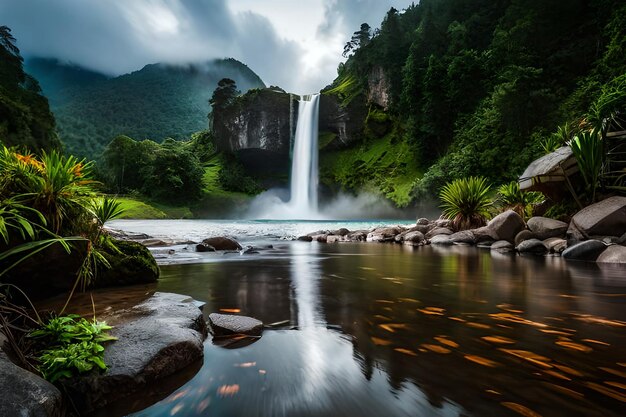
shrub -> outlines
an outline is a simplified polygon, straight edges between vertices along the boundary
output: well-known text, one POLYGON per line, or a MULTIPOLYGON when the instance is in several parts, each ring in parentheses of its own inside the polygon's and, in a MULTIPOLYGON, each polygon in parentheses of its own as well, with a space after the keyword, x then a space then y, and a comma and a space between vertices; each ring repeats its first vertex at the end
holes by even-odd
POLYGON ((441 206, 444 216, 452 221, 455 228, 462 230, 481 226, 485 225, 487 220, 490 216, 489 209, 493 204, 489 195, 490 189, 486 179, 482 177, 470 177, 452 181, 444 186, 440 194, 440 198, 443 203, 441 206))
POLYGON ((510 183, 502 185, 497 190, 499 203, 504 210, 512 210, 519 214, 522 217, 526 219, 532 216, 534 206, 542 202, 545 198, 541 192, 525 192, 521 190, 517 181, 511 181, 510 183))
POLYGON ((570 141, 569 145, 577 161, 579 169, 584 180, 586 193, 591 202, 595 202, 595 196, 602 167, 603 161, 603 147, 600 133, 597 128, 590 131, 585 131, 581 132, 570 141))

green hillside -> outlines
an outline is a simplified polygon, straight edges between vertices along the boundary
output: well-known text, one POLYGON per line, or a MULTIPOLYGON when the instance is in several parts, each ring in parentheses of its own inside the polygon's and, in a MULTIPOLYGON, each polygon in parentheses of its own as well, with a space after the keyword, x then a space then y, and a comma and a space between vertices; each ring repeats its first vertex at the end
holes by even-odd
MULTIPOLYGON (((415 198, 436 194, 447 181, 472 175, 482 175, 496 183, 504 183, 517 178, 531 160, 543 154, 541 144, 565 123, 582 126, 625 109, 596 105, 626 96, 622 81, 626 73, 626 7, 623 1, 544 0, 540 1, 513 0, 423 0, 402 11, 391 9, 384 18, 380 29, 374 30, 363 24, 346 46, 347 61, 339 66, 337 79, 322 93, 336 96, 343 106, 361 101, 393 122, 389 152, 406 147, 414 157, 405 161, 416 166, 413 172, 424 172, 423 176, 415 178, 410 194, 415 198), (389 100, 384 104, 372 97, 372 84, 384 74, 377 87, 383 86, 389 100), (611 97, 606 97, 602 86, 620 86, 611 97), (606 114, 594 114, 601 107, 606 114)), ((362 143, 355 145, 349 172, 344 164, 333 164, 339 157, 333 151, 322 154, 326 177, 349 187, 373 175, 383 195, 397 189, 406 190, 406 181, 401 179, 394 185, 378 174, 378 165, 371 173, 372 162, 369 154, 374 154, 384 135, 365 131, 362 143)), ((398 204, 407 204, 406 193, 401 197, 391 196, 398 204)))
POLYGON ((103 75, 57 61, 36 59, 28 61, 26 69, 31 75, 40 80, 43 91, 48 97, 57 121, 59 134, 67 152, 95 159, 113 138, 121 133, 138 139, 151 139, 159 142, 168 137, 182 139, 207 127, 207 114, 210 110, 208 101, 219 80, 225 77, 235 79, 240 90, 245 91, 251 88, 264 87, 262 80, 245 65, 233 59, 216 60, 199 64, 175 66, 159 64, 148 65, 138 71, 114 78, 107 78, 103 75))

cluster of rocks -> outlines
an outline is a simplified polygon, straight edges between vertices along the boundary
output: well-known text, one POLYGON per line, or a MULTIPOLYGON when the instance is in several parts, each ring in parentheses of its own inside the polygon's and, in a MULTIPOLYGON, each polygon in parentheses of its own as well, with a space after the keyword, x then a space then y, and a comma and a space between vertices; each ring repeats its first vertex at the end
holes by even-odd
POLYGON ((395 226, 353 231, 343 228, 332 231, 317 231, 298 238, 303 241, 314 241, 327 243, 346 242, 390 242, 415 246, 428 245, 475 245, 479 247, 490 248, 492 251, 542 255, 550 254, 561 255, 566 259, 612 263, 626 263, 626 197, 612 197, 587 207, 575 214, 569 224, 561 221, 543 217, 532 217, 525 223, 520 215, 511 210, 502 213, 492 219, 486 226, 469 230, 455 231, 451 222, 445 219, 434 220, 418 219, 416 225, 411 227, 395 226))
MULTIPOLYGON (((187 296, 170 293, 156 293, 145 301, 129 309, 119 311, 105 319, 115 326, 111 332, 118 340, 107 343, 104 358, 109 369, 104 373, 93 372, 82 376, 61 381, 63 389, 71 400, 73 408, 81 415, 90 413, 99 408, 115 402, 124 401, 130 396, 151 386, 157 386, 179 371, 201 360, 203 356, 203 342, 207 334, 207 328, 199 303, 187 296)), ((59 389, 36 375, 13 364, 0 347, 0 389, 3 393, 0 399, 0 416, 64 416, 67 406, 59 389)))

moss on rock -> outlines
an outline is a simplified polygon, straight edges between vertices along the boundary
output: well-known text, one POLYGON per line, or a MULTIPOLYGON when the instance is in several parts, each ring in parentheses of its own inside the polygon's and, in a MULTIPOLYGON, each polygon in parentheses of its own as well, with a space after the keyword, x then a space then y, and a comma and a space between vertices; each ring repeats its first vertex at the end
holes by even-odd
POLYGON ((137 242, 129 241, 116 241, 115 245, 119 251, 109 250, 104 254, 105 257, 110 264, 112 268, 100 270, 97 279, 96 286, 100 287, 122 285, 143 284, 156 282, 159 276, 159 269, 154 258, 148 249, 144 246, 137 242))

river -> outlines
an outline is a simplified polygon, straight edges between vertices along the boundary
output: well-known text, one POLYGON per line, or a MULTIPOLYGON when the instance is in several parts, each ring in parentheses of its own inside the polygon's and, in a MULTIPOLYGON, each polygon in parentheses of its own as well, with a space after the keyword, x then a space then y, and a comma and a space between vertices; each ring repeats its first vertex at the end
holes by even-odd
POLYGON ((166 238, 195 241, 214 235, 232 235, 244 245, 259 247, 259 254, 197 254, 185 245, 153 250, 161 265, 161 278, 155 290, 187 294, 206 303, 205 314, 227 310, 255 317, 267 323, 283 322, 278 330, 266 330, 262 338, 218 347, 209 338, 205 343, 205 358, 194 377, 164 399, 133 415, 144 417, 177 416, 491 416, 522 415, 559 416, 623 416, 626 411, 626 274, 625 268, 563 261, 560 257, 518 257, 470 247, 412 247, 390 244, 355 243, 325 244, 286 240, 314 230, 345 226, 352 230, 390 222, 221 222, 197 221, 116 221, 110 227, 166 238))

